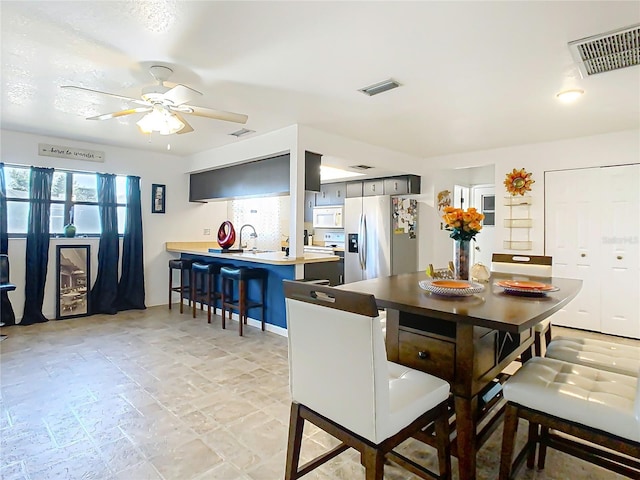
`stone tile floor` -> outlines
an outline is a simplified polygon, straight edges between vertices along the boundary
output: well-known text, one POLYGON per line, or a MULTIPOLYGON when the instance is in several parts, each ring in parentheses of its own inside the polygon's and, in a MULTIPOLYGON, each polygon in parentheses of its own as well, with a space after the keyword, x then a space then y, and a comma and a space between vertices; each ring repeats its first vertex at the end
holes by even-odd
MULTIPOLYGON (((217 316, 210 325, 201 311, 196 319, 175 309, 170 312, 165 306, 107 316, 93 316, 22 327, 2 328, 10 337, 0 343, 0 478, 4 480, 96 479, 105 480, 274 480, 283 478, 289 408, 287 338, 249 327, 244 338, 239 337, 233 323, 223 332, 217 316)), ((518 479, 600 480, 623 478, 557 452, 550 451, 545 471, 522 470, 518 479)), ((365 478, 356 453, 347 452, 305 477, 311 480, 352 480, 365 478)), ((479 479, 497 479, 501 434, 499 428, 478 454, 479 479)), ((336 442, 317 428, 305 428, 304 461, 336 442)), ((412 440, 403 446, 405 453, 435 467, 434 451, 412 440)), ((417 478, 390 464, 385 470, 385 479, 401 480, 417 478)), ((452 459, 455 478, 458 464, 452 459)), ((568 333, 557 327, 555 334, 568 333)))

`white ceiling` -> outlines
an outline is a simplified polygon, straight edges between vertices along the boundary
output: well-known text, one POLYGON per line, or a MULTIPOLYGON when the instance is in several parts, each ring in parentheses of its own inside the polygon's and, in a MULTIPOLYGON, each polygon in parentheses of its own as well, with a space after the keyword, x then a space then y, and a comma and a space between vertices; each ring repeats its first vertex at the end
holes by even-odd
POLYGON ((570 41, 640 23, 640 5, 637 1, 461 2, 194 2, 171 1, 125 2, 1 1, 2 80, 2 128, 91 142, 166 152, 168 142, 173 154, 186 155, 240 140, 228 135, 243 125, 187 115, 195 131, 189 134, 165 136, 140 134, 135 124, 142 113, 104 121, 88 121, 85 117, 126 109, 133 105, 111 97, 61 89, 60 85, 74 85, 139 98, 141 87, 154 84, 147 67, 158 63, 175 69, 170 82, 185 84, 204 93, 196 105, 246 114, 250 117, 245 127, 261 134, 295 124, 301 124, 423 158, 446 154, 590 135, 640 127, 640 66, 633 67, 582 79, 566 45, 570 41), (402 83, 402 87, 372 98, 356 90, 391 77, 402 83), (582 88, 586 93, 576 104, 566 105, 555 100, 555 93, 568 88, 582 88))

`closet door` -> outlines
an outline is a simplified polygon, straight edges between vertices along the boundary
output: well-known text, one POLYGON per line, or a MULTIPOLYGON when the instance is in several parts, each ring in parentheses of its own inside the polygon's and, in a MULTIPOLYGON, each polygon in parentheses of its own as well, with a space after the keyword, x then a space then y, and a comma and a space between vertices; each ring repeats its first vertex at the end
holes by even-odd
POLYGON ((640 257, 639 253, 640 229, 640 164, 599 169, 602 186, 602 245, 601 249, 602 265, 602 287, 601 291, 602 311, 601 329, 603 333, 636 338, 640 338, 640 257))
POLYGON ((552 322, 559 325, 640 339, 640 193, 640 165, 620 166, 545 173, 545 254, 553 257, 553 276, 583 279, 583 286, 578 296, 562 310, 553 316, 552 322))
POLYGON ((599 182, 597 178, 597 169, 576 170, 545 172, 545 254, 553 257, 553 276, 578 279, 583 280, 582 289, 572 301, 552 317, 552 323, 564 326, 589 330, 599 331, 601 319, 600 312, 600 254, 601 232, 600 228, 601 206, 599 182))

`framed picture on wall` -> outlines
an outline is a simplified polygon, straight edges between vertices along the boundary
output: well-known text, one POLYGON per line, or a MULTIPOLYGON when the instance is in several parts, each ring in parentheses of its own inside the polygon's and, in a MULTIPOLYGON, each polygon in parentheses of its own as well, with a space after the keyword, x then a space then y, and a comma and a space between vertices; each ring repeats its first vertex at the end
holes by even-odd
POLYGON ((151 200, 152 204, 151 213, 165 213, 165 198, 166 186, 161 184, 152 184, 152 198, 151 200))
POLYGON ((58 245, 56 253, 56 319, 62 319, 78 317, 89 315, 90 267, 90 245, 58 245))

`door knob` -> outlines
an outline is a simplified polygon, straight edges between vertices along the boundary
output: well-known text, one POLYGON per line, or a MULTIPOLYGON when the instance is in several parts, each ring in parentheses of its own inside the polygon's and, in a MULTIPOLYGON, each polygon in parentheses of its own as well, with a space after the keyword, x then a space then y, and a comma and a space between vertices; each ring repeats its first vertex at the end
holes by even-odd
POLYGON ((616 257, 618 260, 622 260, 624 258, 620 255, 619 255, 616 257))
POLYGON ((584 258, 585 256, 586 258, 586 253, 581 253, 581 255, 580 256, 584 258))
POLYGON ((424 351, 419 351, 418 353, 418 357, 421 359, 427 359, 429 355, 428 352, 424 351))

